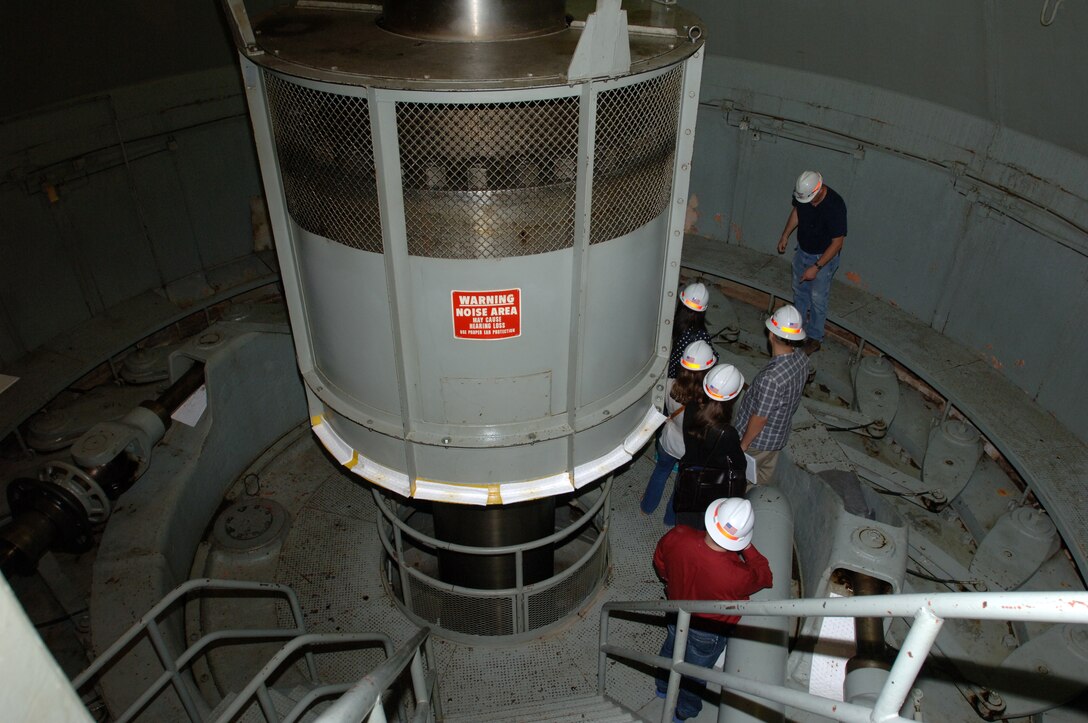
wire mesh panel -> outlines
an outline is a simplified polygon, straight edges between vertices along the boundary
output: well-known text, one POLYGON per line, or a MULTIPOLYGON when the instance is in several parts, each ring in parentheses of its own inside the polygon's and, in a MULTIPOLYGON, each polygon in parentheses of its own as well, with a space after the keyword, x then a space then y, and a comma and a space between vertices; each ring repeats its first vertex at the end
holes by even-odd
POLYGON ((496 636, 511 635, 516 632, 514 614, 514 597, 510 595, 498 596, 470 596, 449 591, 433 585, 427 580, 410 575, 408 584, 411 588, 411 610, 420 617, 433 623, 442 629, 468 635, 483 636, 496 636))
POLYGON ((357 249, 379 253, 383 250, 368 104, 366 99, 325 92, 293 83, 267 71, 265 76, 272 126, 288 210, 295 222, 305 230, 357 249))
POLYGON ((609 547, 607 538, 601 543, 590 559, 578 570, 558 583, 542 591, 528 594, 528 624, 527 629, 532 630, 544 627, 568 616, 582 605, 594 591, 603 579, 607 565, 609 547))
POLYGON ((571 247, 573 240, 579 106, 577 97, 512 103, 476 104, 397 103, 397 115, 408 251, 410 255, 441 258, 477 259, 532 255, 571 247))
POLYGON ((678 66, 671 71, 647 81, 599 93, 597 104, 596 137, 594 164, 591 243, 598 243, 630 233, 655 218, 665 210, 670 199, 682 79, 682 67, 678 66))

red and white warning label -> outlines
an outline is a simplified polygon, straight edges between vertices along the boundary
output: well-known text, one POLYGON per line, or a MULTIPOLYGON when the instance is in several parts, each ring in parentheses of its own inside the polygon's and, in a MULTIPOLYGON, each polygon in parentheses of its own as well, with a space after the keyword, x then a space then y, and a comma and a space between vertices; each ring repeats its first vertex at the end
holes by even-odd
POLYGON ((462 339, 491 340, 514 338, 520 336, 521 300, 521 289, 516 289, 484 291, 452 291, 452 313, 454 337, 462 339))

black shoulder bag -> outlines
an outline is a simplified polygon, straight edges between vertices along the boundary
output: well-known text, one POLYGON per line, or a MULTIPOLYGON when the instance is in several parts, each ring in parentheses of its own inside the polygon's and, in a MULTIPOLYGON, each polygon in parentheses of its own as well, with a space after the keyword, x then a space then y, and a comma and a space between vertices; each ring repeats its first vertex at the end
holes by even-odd
MULTIPOLYGON (((746 489, 744 470, 736 470, 731 467, 718 467, 681 464, 677 475, 673 506, 676 513, 702 513, 716 499, 724 497, 743 497, 746 489)), ((713 454, 724 433, 722 429, 707 457, 713 458, 713 454)))

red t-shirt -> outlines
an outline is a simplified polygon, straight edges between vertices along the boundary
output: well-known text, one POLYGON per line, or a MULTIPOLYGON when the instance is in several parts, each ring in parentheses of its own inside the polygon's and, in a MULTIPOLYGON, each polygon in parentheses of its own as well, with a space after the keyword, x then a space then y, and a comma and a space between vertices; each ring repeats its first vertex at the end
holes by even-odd
MULTIPOLYGON (((666 584, 666 595, 669 600, 748 600, 750 595, 772 585, 772 574, 767 559, 752 545, 742 552, 712 550, 704 541, 705 531, 679 524, 661 538, 657 545, 653 560, 654 568, 666 584)), ((710 614, 695 614, 694 616, 734 625, 741 617, 710 614)))

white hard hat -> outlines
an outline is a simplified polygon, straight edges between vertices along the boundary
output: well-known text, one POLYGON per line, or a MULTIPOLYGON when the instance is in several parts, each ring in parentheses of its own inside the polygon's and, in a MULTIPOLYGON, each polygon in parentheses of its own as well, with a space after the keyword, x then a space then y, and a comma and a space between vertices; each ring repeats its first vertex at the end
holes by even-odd
POLYGON ((694 371, 701 371, 709 369, 715 365, 717 361, 717 357, 711 345, 707 342, 703 340, 697 340, 686 347, 681 358, 680 363, 684 368, 694 371))
POLYGON ((736 397, 743 387, 744 378, 740 371, 730 364, 723 364, 712 369, 705 377, 703 381, 703 389, 707 396, 714 400, 721 401, 727 401, 736 397))
POLYGON ((803 321, 799 312, 793 305, 784 305, 773 313, 766 322, 766 327, 774 334, 784 339, 791 340, 803 340, 807 337, 803 327, 803 321))
POLYGON ((706 510, 704 520, 706 529, 713 541, 720 546, 728 550, 741 551, 749 545, 753 535, 755 515, 751 504, 746 498, 720 498, 711 503, 706 510))
POLYGON ((698 312, 702 312, 706 310, 709 296, 706 286, 702 283, 696 282, 685 287, 680 294, 680 298, 684 305, 693 310, 698 312))
POLYGON ((800 203, 810 203, 822 188, 823 183, 821 174, 814 171, 804 171, 798 177, 795 185, 794 198, 800 203))

